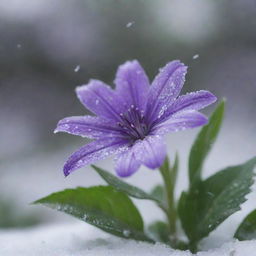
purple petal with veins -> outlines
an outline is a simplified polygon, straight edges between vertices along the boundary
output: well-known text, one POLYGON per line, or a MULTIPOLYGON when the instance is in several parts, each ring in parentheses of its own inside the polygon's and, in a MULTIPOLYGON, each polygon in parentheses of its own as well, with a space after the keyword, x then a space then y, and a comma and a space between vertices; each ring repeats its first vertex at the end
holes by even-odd
POLYGON ((105 139, 102 139, 96 140, 88 144, 87 144, 71 155, 65 164, 63 169, 65 176, 69 175, 71 172, 84 166, 106 158, 114 154, 115 154, 119 153, 127 148, 127 142, 124 140, 109 138, 105 139))
POLYGON ((75 116, 71 117, 68 117, 63 119, 59 121, 57 127, 54 132, 56 133, 59 132, 66 132, 70 134, 77 135, 93 139, 97 139, 107 137, 122 137, 122 130, 114 123, 111 120, 99 117, 93 116, 75 116))
POLYGON ((179 61, 172 61, 162 68, 161 68, 159 73, 153 81, 149 91, 147 110, 149 122, 154 121, 158 118, 161 117, 170 103, 174 101, 179 94, 182 88, 185 81, 185 76, 187 71, 187 67, 179 61))
POLYGON ((189 111, 185 112, 182 112, 172 116, 171 118, 160 124, 155 126, 153 132, 154 134, 158 134, 162 135, 167 133, 180 131, 189 129, 201 126, 207 124, 208 120, 206 116, 196 111, 189 111))
POLYGON ((159 167, 163 164, 166 154, 166 146, 163 140, 163 138, 158 135, 154 136, 148 136, 144 139, 143 140, 139 140, 133 145, 136 159, 148 167, 152 169, 158 168, 159 167))
POLYGON ((116 161, 115 165, 116 173, 121 177, 126 177, 130 176, 138 170, 141 164, 141 162, 137 160, 135 156, 134 147, 129 147, 128 149, 121 153, 117 155, 115 161, 116 161))
POLYGON ((120 96, 127 107, 133 106, 139 108, 140 110, 144 110, 146 105, 147 101, 149 86, 149 81, 147 76, 144 70, 141 66, 138 61, 134 60, 135 61, 128 61, 119 67, 116 76, 115 82, 116 86, 116 90, 119 96, 120 96))
POLYGON ((116 162, 115 166, 117 174, 122 177, 130 176, 138 170, 141 164, 153 169, 160 167, 162 164, 166 155, 166 149, 163 137, 166 133, 189 129, 201 126, 207 123, 207 117, 197 111, 211 104, 216 101, 216 97, 211 93, 207 91, 203 91, 193 92, 179 97, 179 95, 184 83, 187 67, 181 62, 176 60, 166 64, 160 71, 150 86, 145 72, 137 60, 129 61, 119 67, 115 80, 116 90, 114 90, 102 82, 97 80, 90 80, 88 85, 81 86, 76 89, 77 95, 84 106, 98 116, 91 116, 69 117, 62 120, 57 124, 56 132, 64 132, 94 139, 94 141, 86 145, 73 154, 69 158, 64 167, 64 174, 67 175, 77 169, 105 158, 111 155, 115 155, 116 162))
POLYGON ((76 92, 79 99, 84 106, 97 115, 106 118, 115 120, 119 120, 119 114, 125 110, 125 107, 123 103, 116 93, 107 85, 100 81, 96 80, 90 80, 90 82, 86 85, 81 86, 76 88, 76 92))

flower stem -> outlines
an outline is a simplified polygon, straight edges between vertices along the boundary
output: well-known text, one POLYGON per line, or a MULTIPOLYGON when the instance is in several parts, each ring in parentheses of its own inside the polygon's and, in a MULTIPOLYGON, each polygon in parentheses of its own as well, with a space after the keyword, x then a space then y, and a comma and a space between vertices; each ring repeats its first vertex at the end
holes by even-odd
POLYGON ((177 216, 176 205, 175 207, 174 191, 176 178, 178 161, 176 156, 174 167, 173 165, 172 169, 169 164, 167 157, 163 165, 161 166, 160 171, 163 178, 165 188, 166 196, 167 210, 166 214, 168 219, 170 235, 170 242, 171 246, 175 248, 177 245, 176 223, 177 216))

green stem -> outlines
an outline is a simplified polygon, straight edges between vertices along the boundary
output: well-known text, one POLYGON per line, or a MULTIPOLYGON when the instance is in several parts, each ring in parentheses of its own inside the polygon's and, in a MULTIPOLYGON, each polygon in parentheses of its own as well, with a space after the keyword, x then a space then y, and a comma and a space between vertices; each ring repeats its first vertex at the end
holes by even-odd
POLYGON ((188 244, 188 248, 192 253, 196 253, 197 251, 197 243, 195 242, 190 241, 189 246, 188 244))
POLYGON ((167 205, 167 210, 166 214, 168 219, 170 234, 170 240, 171 246, 176 247, 177 243, 176 224, 177 214, 175 205, 174 192, 174 187, 175 181, 173 180, 174 178, 169 167, 169 163, 167 161, 167 163, 163 165, 160 169, 163 179, 166 193, 167 205))

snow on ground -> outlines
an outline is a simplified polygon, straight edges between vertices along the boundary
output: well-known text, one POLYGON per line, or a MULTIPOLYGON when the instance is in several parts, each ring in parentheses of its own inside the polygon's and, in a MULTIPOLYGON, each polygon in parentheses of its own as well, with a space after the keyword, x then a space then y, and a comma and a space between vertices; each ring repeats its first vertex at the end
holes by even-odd
MULTIPOLYGON (((6 232, 0 231, 0 255, 7 256, 92 256, 155 256, 159 255, 164 256, 188 256, 192 255, 189 251, 183 251, 173 250, 161 244, 152 245, 147 243, 131 241, 114 237, 100 231, 86 224, 76 222, 72 224, 69 224, 42 226, 21 231, 22 230, 10 230, 6 232)), ((256 241, 248 241, 244 242, 233 241, 224 244, 219 248, 204 252, 199 252, 197 256, 252 256, 256 255, 256 241)))

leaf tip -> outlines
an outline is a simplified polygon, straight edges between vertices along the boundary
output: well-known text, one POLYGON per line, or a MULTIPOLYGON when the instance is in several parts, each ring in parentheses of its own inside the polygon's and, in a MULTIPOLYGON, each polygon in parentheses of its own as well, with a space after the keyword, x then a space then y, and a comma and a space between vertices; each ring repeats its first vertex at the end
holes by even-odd
POLYGON ((40 204, 41 202, 40 203, 41 199, 40 199, 33 201, 28 204, 31 205, 40 204))
POLYGON ((89 165, 96 171, 100 170, 99 169, 99 167, 97 167, 97 166, 92 164, 93 165, 89 165))

